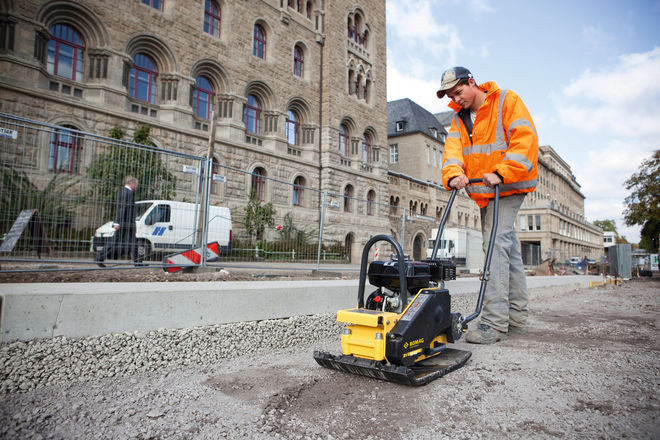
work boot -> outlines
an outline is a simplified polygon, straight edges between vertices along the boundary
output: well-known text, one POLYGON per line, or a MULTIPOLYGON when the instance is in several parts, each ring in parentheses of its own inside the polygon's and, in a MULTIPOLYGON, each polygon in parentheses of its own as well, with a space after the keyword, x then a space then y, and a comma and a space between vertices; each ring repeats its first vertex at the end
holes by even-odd
POLYGON ((467 342, 471 343, 480 344, 491 344, 500 341, 506 340, 506 333, 497 330, 486 324, 480 324, 478 328, 469 332, 467 336, 467 342))
POLYGON ((527 329, 525 327, 521 327, 510 325, 509 325, 507 334, 514 335, 523 335, 527 333, 527 329))

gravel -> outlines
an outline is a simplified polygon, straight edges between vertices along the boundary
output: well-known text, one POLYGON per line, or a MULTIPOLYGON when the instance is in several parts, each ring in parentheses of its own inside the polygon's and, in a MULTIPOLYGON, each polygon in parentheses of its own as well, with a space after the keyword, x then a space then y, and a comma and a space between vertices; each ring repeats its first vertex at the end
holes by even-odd
MULTIPOLYGON (((343 439, 568 438, 660 438, 660 346, 658 342, 660 322, 660 281, 656 278, 591 289, 532 291, 529 332, 490 346, 473 346, 459 340, 457 348, 472 350, 473 356, 466 366, 421 388, 407 387, 320 368, 310 355, 313 349, 338 352, 340 328, 332 314, 143 333, 128 333, 76 339, 60 338, 0 344, 0 438, 107 439, 343 439)), ((474 310, 474 297, 459 295, 452 297, 453 308, 465 313, 474 310)))

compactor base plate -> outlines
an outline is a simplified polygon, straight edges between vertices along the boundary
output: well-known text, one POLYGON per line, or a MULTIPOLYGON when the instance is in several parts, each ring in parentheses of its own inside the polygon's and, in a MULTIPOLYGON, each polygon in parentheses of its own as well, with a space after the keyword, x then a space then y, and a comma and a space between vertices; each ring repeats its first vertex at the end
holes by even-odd
POLYGON ((446 374, 464 366, 471 356, 472 352, 450 348, 447 348, 434 357, 421 361, 409 367, 370 360, 349 355, 334 355, 326 352, 314 351, 314 357, 319 365, 328 368, 387 381, 413 386, 424 385, 446 374))

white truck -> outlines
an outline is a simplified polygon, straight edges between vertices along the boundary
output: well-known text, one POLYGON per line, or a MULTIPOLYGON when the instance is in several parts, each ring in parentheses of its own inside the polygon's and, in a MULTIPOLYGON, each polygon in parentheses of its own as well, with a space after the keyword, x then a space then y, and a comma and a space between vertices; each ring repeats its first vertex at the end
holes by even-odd
MULTIPOLYGON (((162 200, 148 200, 136 202, 136 233, 138 252, 143 259, 154 252, 171 253, 176 252, 194 247, 193 239, 199 222, 199 213, 195 204, 182 202, 162 200)), ((219 242, 221 255, 228 255, 231 251, 232 229, 231 213, 228 207, 210 206, 208 218, 208 232, 207 243, 219 242)), ((91 240, 90 252, 97 252, 101 250, 107 241, 114 236, 113 222, 109 221, 97 229, 91 240)))
MULTIPOLYGON (((445 228, 436 257, 442 259, 450 259, 460 266, 464 265, 467 270, 471 273, 477 273, 483 268, 484 256, 482 248, 482 235, 480 231, 468 228, 445 228)), ((427 258, 431 258, 435 244, 436 236, 439 229, 435 228, 431 232, 431 238, 429 239, 427 251, 427 258)))

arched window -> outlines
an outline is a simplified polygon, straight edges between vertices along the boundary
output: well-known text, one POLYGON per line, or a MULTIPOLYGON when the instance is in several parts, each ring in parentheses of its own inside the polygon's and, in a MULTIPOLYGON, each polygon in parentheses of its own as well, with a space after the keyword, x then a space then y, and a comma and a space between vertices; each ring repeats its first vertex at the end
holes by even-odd
POLYGON ((265 186, 266 178, 265 180, 266 173, 264 169, 260 167, 254 169, 251 180, 251 195, 254 195, 258 200, 263 201, 265 200, 265 186))
POLYGON ((372 145, 370 141, 370 137, 365 133, 362 142, 362 159, 364 163, 371 163, 372 161, 372 145))
POLYGON ((341 155, 346 156, 348 155, 348 130, 347 130, 345 125, 341 123, 340 127, 339 140, 339 151, 341 155))
POLYGON ((285 129, 287 141, 288 145, 298 145, 299 141, 299 135, 298 137, 300 123, 295 113, 290 110, 287 113, 285 129))
POLYGON ((300 77, 304 77, 304 56, 302 48, 299 46, 294 46, 294 75, 300 77))
POLYGON ((247 96, 248 100, 245 108, 243 120, 246 126, 247 133, 260 134, 260 120, 261 106, 258 100, 254 95, 251 94, 247 96))
POLYGON ((148 56, 139 52, 133 59, 134 64, 130 71, 129 90, 131 98, 154 104, 156 95, 156 80, 158 73, 156 66, 152 59, 148 56))
MULTIPOLYGON (((80 171, 82 152, 82 139, 73 132, 65 129, 57 128, 51 135, 48 171, 78 174, 80 171)), ((75 127, 65 126, 66 128, 75 129, 75 127)))
POLYGON ((220 26, 221 18, 220 9, 217 4, 214 0, 205 0, 204 25, 204 32, 216 37, 220 37, 220 26))
POLYGON ((297 176, 294 182, 293 191, 293 206, 303 206, 303 193, 305 181, 302 176, 297 176))
POLYGON ((254 55, 262 59, 266 58, 265 57, 266 47, 266 34, 262 26, 257 24, 254 27, 254 29, 253 55, 254 55))
POLYGON ((83 55, 85 47, 84 41, 78 32, 70 26, 63 24, 55 24, 50 30, 52 36, 48 44, 48 52, 47 69, 48 73, 77 81, 83 80, 83 55))
POLYGON ((368 216, 372 216, 374 215, 374 211, 375 193, 372 189, 367 194, 367 214, 368 216))
POLYGON ((196 86, 193 95, 193 106, 195 114, 198 118, 209 119, 212 111, 215 94, 213 87, 209 79, 204 76, 198 76, 196 80, 196 86))
POLYGON ((350 184, 345 187, 344 192, 344 212, 350 212, 352 211, 351 204, 352 206, 351 200, 353 196, 353 188, 350 184))

